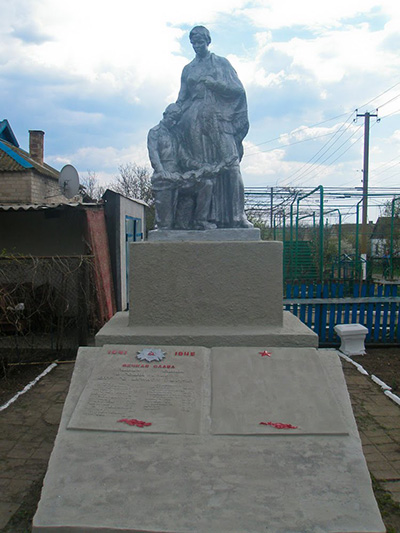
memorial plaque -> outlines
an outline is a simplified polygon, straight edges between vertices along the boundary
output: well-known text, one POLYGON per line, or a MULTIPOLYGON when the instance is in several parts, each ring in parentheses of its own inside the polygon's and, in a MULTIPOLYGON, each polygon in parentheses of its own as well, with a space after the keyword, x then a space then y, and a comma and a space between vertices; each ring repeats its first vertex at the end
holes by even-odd
POLYGON ((206 370, 205 357, 209 350, 196 347, 187 348, 183 347, 145 348, 139 346, 105 347, 98 357, 93 371, 80 397, 68 425, 68 429, 86 429, 108 431, 133 431, 157 433, 172 433, 195 434, 199 433, 204 383, 209 383, 209 376, 204 375, 206 370))
POLYGON ((347 434, 347 430, 316 350, 312 348, 234 348, 212 348, 212 433, 217 434, 288 434, 292 435, 347 434))

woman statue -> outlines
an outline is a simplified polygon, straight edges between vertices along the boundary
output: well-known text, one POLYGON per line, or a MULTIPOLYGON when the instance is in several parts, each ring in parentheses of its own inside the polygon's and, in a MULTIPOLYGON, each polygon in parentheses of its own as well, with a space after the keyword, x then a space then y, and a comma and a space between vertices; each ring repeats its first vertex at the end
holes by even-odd
POLYGON ((242 142, 248 131, 247 105, 245 92, 236 72, 227 59, 211 53, 208 49, 211 40, 209 31, 204 26, 195 26, 190 33, 190 40, 197 57, 183 68, 180 91, 177 102, 181 109, 181 118, 177 126, 184 159, 181 164, 185 170, 205 169, 214 184, 209 220, 219 227, 239 227, 244 228, 253 227, 244 214, 244 189, 239 164, 243 154, 242 142))

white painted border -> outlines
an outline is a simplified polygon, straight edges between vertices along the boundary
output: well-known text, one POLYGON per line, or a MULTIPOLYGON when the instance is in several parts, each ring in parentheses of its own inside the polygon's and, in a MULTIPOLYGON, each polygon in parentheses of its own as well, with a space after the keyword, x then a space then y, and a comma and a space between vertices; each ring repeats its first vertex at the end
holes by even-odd
MULTIPOLYGON (((393 401, 400 406, 400 397, 396 395, 391 392, 391 387, 378 378, 374 375, 370 375, 371 379, 380 386, 385 395, 393 401)), ((363 374, 369 376, 369 373, 359 364, 354 361, 349 357, 342 353, 338 351, 339 356, 352 364, 363 374)))
POLYGON ((6 409, 13 403, 22 395, 32 388, 39 380, 47 374, 54 368, 57 366, 57 363, 52 363, 52 364, 48 366, 45 370, 32 381, 28 384, 20 391, 13 397, 0 407, 0 412, 6 409))

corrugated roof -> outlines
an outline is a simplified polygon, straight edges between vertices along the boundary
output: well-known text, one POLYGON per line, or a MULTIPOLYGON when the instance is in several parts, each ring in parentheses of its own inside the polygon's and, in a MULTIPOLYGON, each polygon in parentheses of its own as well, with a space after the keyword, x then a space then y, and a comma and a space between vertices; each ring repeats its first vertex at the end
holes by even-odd
POLYGON ((71 203, 66 203, 44 204, 0 204, 0 211, 14 211, 45 210, 54 209, 62 207, 74 208, 81 207, 92 207, 96 206, 98 207, 102 205, 97 203, 85 203, 73 202, 71 203))

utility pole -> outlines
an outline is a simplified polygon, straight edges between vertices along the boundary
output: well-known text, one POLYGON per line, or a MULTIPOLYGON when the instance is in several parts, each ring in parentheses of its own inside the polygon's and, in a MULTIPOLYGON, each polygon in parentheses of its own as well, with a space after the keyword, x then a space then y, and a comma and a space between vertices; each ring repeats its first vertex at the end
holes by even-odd
MULTIPOLYGON (((362 226, 361 233, 360 252, 365 261, 366 261, 368 248, 368 238, 367 240, 368 232, 368 183, 369 161, 369 143, 370 121, 370 117, 377 117, 378 115, 367 112, 363 114, 356 114, 356 117, 364 117, 364 147, 363 170, 363 191, 362 214, 362 226)), ((366 262, 363 263, 363 279, 366 279, 366 262)))

